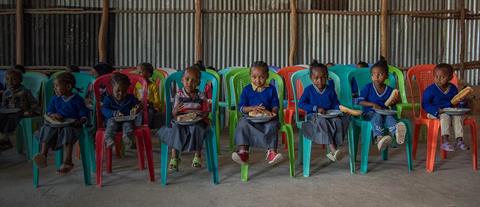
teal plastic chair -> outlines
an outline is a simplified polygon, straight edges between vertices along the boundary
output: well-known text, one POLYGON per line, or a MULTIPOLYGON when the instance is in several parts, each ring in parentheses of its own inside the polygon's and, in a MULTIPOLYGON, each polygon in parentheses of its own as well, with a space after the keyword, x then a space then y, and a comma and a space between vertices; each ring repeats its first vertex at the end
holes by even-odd
MULTIPOLYGON (((293 177, 295 176, 295 165, 293 129, 291 125, 284 122, 283 101, 279 101, 278 117, 280 126, 279 132, 282 132, 286 134, 288 145, 289 166, 290 172, 290 176, 293 177)), ((231 83, 233 87, 233 96, 235 99, 235 108, 238 109, 239 99, 242 91, 244 87, 251 83, 249 70, 242 70, 234 75, 231 80, 231 83)), ((267 82, 275 81, 278 95, 278 100, 283 100, 284 94, 284 83, 282 77, 274 72, 269 71, 269 77, 267 82)), ((241 180, 245 182, 248 181, 248 165, 241 165, 241 180)), ((233 128, 233 132, 236 127, 238 122, 238 118, 242 115, 237 109, 235 119, 231 120, 230 124, 233 128)), ((231 141, 233 144, 233 135, 231 141)))
MULTIPOLYGON (((205 140, 206 149, 205 147, 207 158, 207 165, 208 171, 212 172, 212 177, 214 185, 219 183, 218 162, 217 151, 216 126, 212 124, 210 129, 205 140)), ((218 82, 214 75, 207 72, 201 71, 201 80, 200 84, 199 89, 204 89, 207 82, 210 82, 212 85, 212 112, 210 113, 215 113, 217 109, 218 86, 218 82)), ((161 145, 161 154, 160 158, 161 162, 161 183, 163 186, 167 185, 168 166, 168 158, 169 154, 168 145, 164 144, 159 137, 161 145)), ((183 71, 179 71, 169 75, 165 81, 165 92, 166 100, 170 100, 172 83, 175 82, 178 88, 183 88, 183 84, 181 83, 181 79, 183 75, 183 71)), ((170 125, 172 116, 171 112, 172 110, 172 105, 171 101, 166 101, 166 119, 165 123, 170 125)), ((212 123, 216 123, 216 116, 211 115, 211 119, 212 123)))
MULTIPOLYGON (((90 172, 95 171, 95 154, 93 142, 93 138, 88 131, 88 129, 84 126, 82 130, 82 134, 79 140, 80 150, 83 168, 84 178, 85 185, 91 185, 91 176, 90 172)), ((95 81, 94 77, 88 74, 82 73, 73 73, 76 80, 76 85, 75 87, 81 89, 77 93, 83 97, 86 95, 88 87, 95 81)), ((44 113, 46 113, 46 109, 48 105, 54 94, 54 88, 53 84, 54 78, 53 78, 44 83, 44 88, 43 99, 44 113)), ((55 164, 57 169, 59 169, 62 163, 63 159, 63 149, 55 151, 55 164)), ((39 180, 39 172, 38 168, 33 161, 33 183, 35 188, 39 187, 38 186, 39 180)), ((33 155, 39 152, 40 143, 38 139, 33 139, 33 155)), ((93 119, 92 117, 90 121, 93 119)))
MULTIPOLYGON (((355 135, 360 134, 362 138, 362 146, 360 173, 365 174, 368 172, 368 157, 370 148, 372 141, 372 130, 373 128, 370 121, 367 121, 361 118, 353 118, 351 124, 354 126, 349 129, 349 134, 355 135)), ((362 88, 366 85, 371 82, 370 69, 366 68, 361 68, 347 72, 347 79, 342 81, 342 85, 346 84, 353 78, 355 78, 359 87, 362 88)), ((407 130, 405 144, 406 145, 407 163, 409 172, 413 170, 412 162, 411 129, 411 122, 406 119, 400 119, 399 122, 405 123, 407 130)), ((347 100, 351 100, 351 87, 344 87, 341 92, 341 96, 347 100)), ((358 141, 354 141, 354 145, 349 145, 349 151, 354 153, 351 156, 355 161, 358 147, 358 141)), ((388 160, 388 147, 382 151, 382 160, 388 160)), ((353 106, 353 102, 349 101, 351 102, 346 102, 346 107, 353 106)), ((391 87, 395 87, 395 85, 390 85, 391 87)), ((352 172, 356 171, 354 167, 352 172)))
MULTIPOLYGON (((217 101, 216 112, 209 115, 212 116, 216 116, 215 118, 215 122, 216 130, 215 130, 217 141, 217 152, 220 153, 220 114, 219 105, 218 101, 220 97, 220 93, 217 93, 217 101)), ((217 81, 217 83, 220 83, 220 75, 214 70, 210 69, 206 69, 206 72, 214 76, 217 81)), ((212 117, 209 118, 212 119, 212 117)))
MULTIPOLYGON (((307 86, 312 84, 310 77, 310 70, 301 70, 303 71, 298 71, 293 74, 291 78, 291 81, 294 94, 293 94, 295 106, 295 116, 296 120, 297 128, 301 129, 302 125, 306 120, 306 116, 302 121, 299 116, 298 102, 300 98, 298 94, 299 90, 298 85, 299 82, 303 89, 307 86)), ((301 130, 299 130, 298 149, 298 154, 299 160, 303 165, 303 177, 310 177, 310 167, 311 151, 312 141, 306 138, 301 132, 301 130)), ((329 71, 329 77, 334 81, 335 85, 335 90, 337 94, 340 94, 341 87, 340 86, 340 78, 333 72, 329 71)), ((348 134, 348 143, 354 143, 354 138, 353 134, 348 134)), ((354 165, 354 160, 350 159, 351 163, 353 160, 353 167, 354 165)))
MULTIPOLYGON (((17 128, 16 133, 16 148, 18 153, 22 153, 25 148, 26 158, 31 159, 33 155, 32 152, 32 143, 34 127, 37 128, 42 124, 42 116, 38 116, 36 117, 28 117, 21 119, 17 128)), ((43 90, 43 84, 49 79, 45 74, 36 72, 27 72, 23 75, 23 79, 22 83, 24 87, 30 90, 32 94, 38 102, 40 106, 42 102, 40 93, 41 94, 43 90)))

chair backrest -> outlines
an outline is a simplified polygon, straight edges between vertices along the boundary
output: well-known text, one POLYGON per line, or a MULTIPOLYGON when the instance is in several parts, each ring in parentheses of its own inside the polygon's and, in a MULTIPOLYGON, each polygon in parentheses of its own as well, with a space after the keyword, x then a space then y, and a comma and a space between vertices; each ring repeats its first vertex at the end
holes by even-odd
MULTIPOLYGON (((105 87, 108 94, 112 94, 112 89, 111 78, 115 72, 110 74, 106 74, 99 77, 94 81, 93 86, 95 98, 95 103, 97 123, 97 128, 104 128, 103 120, 103 116, 101 112, 101 93, 100 88, 105 87)), ((142 86, 143 93, 142 97, 147 97, 148 88, 148 84, 142 76, 134 74, 129 73, 124 75, 126 75, 129 77, 131 84, 128 90, 128 94, 134 94, 135 86, 139 82, 142 86)), ((146 125, 148 124, 148 98, 142 98, 141 102, 142 104, 143 120, 143 124, 146 125)))
MULTIPOLYGON (((394 66, 388 65, 389 74, 392 75, 396 83, 391 83, 394 85, 396 85, 400 93, 401 103, 408 103, 406 92, 405 83, 405 78, 403 72, 398 68, 394 66)), ((392 76, 389 76, 389 79, 391 79, 390 77, 392 76)))
POLYGON ((287 67, 282 68, 276 73, 279 74, 283 79, 286 87, 287 103, 287 107, 292 107, 294 106, 293 99, 294 101, 293 94, 293 90, 291 82, 291 76, 296 72, 302 70, 303 70, 307 69, 301 66, 289 66, 287 67))
MULTIPOLYGON (((165 73, 159 70, 154 70, 152 75, 151 78, 154 82, 155 81, 158 88, 160 97, 162 104, 164 103, 163 88, 164 87, 163 84, 165 80, 165 73)), ((128 68, 120 70, 120 73, 125 74, 134 74, 139 75, 138 70, 137 72, 136 68, 128 68)))
POLYGON ((22 83, 25 87, 31 91, 32 95, 36 98, 39 103, 43 103, 40 99, 42 92, 42 87, 44 83, 48 80, 48 76, 42 73, 36 72, 27 72, 23 74, 23 79, 22 83))
POLYGON ((5 86, 5 76, 6 70, 1 69, 0 72, 0 83, 4 84, 5 86))
MULTIPOLYGON (((233 86, 233 95, 235 102, 234 101, 235 108, 237 111, 237 113, 241 113, 238 110, 239 99, 244 87, 251 83, 250 74, 249 70, 241 70, 240 72, 236 73, 233 77, 231 81, 231 83, 233 86)), ((274 80, 276 84, 276 87, 278 96, 279 104, 279 108, 278 113, 279 121, 282 125, 284 124, 283 113, 283 101, 282 101, 284 97, 284 83, 282 77, 274 72, 270 71, 269 72, 269 78, 267 79, 267 83, 269 83, 274 80)))
POLYGON ((164 77, 168 77, 167 76, 174 73, 178 71, 179 70, 173 69, 175 68, 160 67, 156 69, 160 71, 163 73, 164 73, 164 77))
MULTIPOLYGON (((92 75, 84 73, 71 73, 74 75, 76 82, 76 86, 74 87, 80 90, 75 92, 80 95, 83 99, 85 97, 89 89, 95 80, 95 79, 92 75)), ((43 95, 43 110, 45 114, 49 103, 54 95, 54 82, 55 78, 60 74, 59 72, 56 76, 52 76, 49 80, 45 82, 44 86, 43 95)))
POLYGON ((274 72, 278 72, 281 68, 277 66, 271 65, 270 64, 269 69, 270 71, 274 72))
MULTIPOLYGON (((182 89, 183 85, 181 81, 184 71, 179 71, 169 75, 165 81, 165 88, 164 90, 166 98, 166 122, 164 123, 170 124, 172 113, 171 115, 173 105, 172 100, 171 88, 174 83, 178 89, 182 89)), ((218 82, 215 76, 205 71, 201 71, 201 78, 199 88, 200 91, 204 91, 207 83, 208 82, 212 84, 212 104, 211 113, 216 113, 218 105, 218 82)), ((211 116, 211 123, 216 123, 216 116, 211 116)))
POLYGON ((339 78, 339 82, 338 85, 335 81, 336 88, 337 86, 341 88, 337 93, 339 100, 340 103, 348 107, 352 107, 353 102, 352 101, 352 91, 350 83, 350 81, 348 78, 348 74, 353 71, 357 70, 357 68, 352 67, 344 65, 337 65, 330 67, 328 70, 333 73, 338 77, 342 77, 343 78, 339 78))
MULTIPOLYGON (((434 83, 434 74, 433 74, 435 66, 434 64, 428 64, 424 65, 417 65, 410 68, 407 72, 407 82, 409 86, 412 101, 412 105, 416 103, 414 98, 412 85, 413 81, 415 81, 417 86, 417 91, 419 95, 419 99, 420 99, 419 103, 422 103, 422 95, 426 88, 430 85, 434 83)), ((458 86, 458 80, 456 75, 454 73, 453 78, 450 82, 457 86, 458 86)), ((423 109, 423 107, 420 107, 420 114, 419 114, 421 118, 426 118, 426 113, 423 109)), ((415 111, 413 108, 413 112, 415 118, 416 116, 415 111)))
POLYGON ((225 99, 224 99, 227 103, 227 104, 232 110, 235 106, 234 101, 235 103, 235 98, 233 95, 233 87, 231 84, 232 77, 237 73, 241 71, 247 71, 251 70, 247 67, 229 67, 231 68, 226 68, 219 71, 219 74, 223 77, 222 79, 224 88, 223 94, 225 95, 225 99))

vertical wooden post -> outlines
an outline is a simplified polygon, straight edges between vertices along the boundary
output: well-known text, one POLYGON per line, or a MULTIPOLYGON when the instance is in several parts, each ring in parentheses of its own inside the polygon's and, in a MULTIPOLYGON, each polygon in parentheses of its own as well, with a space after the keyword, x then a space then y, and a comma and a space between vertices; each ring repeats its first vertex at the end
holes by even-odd
POLYGON ((290 16, 290 38, 291 36, 290 43, 289 61, 289 65, 294 65, 295 63, 296 54, 297 50, 297 30, 298 26, 297 7, 297 0, 290 0, 290 11, 291 9, 290 16))
POLYGON ((99 60, 99 62, 106 62, 107 60, 107 46, 106 44, 107 40, 109 12, 109 0, 103 0, 103 3, 101 21, 99 31, 98 40, 99 60))
POLYGON ((466 49, 466 34, 465 23, 466 19, 465 2, 464 0, 458 0, 458 7, 460 10, 460 32, 461 40, 460 59, 460 66, 461 66, 460 70, 459 79, 462 80, 464 79, 465 58, 466 49))
POLYGON ((16 3, 16 16, 15 14, 16 20, 16 64, 24 64, 24 32, 23 17, 24 15, 23 0, 17 0, 16 3))
POLYGON ((380 25, 380 54, 386 58, 388 61, 389 55, 389 47, 388 42, 389 38, 388 29, 388 0, 382 0, 381 3, 380 25))
POLYGON ((195 55, 195 61, 198 61, 203 59, 203 50, 202 25, 202 0, 195 0, 195 24, 194 29, 195 55))

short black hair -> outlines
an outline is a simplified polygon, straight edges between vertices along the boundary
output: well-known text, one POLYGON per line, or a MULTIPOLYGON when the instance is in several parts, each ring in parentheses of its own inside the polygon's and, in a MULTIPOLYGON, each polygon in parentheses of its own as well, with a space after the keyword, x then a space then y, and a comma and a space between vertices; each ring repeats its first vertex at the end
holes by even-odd
POLYGON ((361 67, 362 68, 368 68, 369 67, 368 63, 367 63, 363 61, 359 61, 356 65, 361 67))
POLYGON ((55 78, 59 83, 67 85, 68 84, 69 84, 73 87, 71 88, 75 88, 76 84, 76 80, 74 76, 71 72, 62 72, 55 78))
POLYGON ((149 63, 143 62, 145 63, 140 63, 138 66, 142 68, 142 70, 146 70, 148 72, 153 75, 154 69, 152 64, 150 63, 149 63))
POLYGON ((454 69, 453 68, 450 64, 444 63, 440 63, 435 66, 434 70, 442 70, 446 72, 449 76, 453 76, 454 69))
POLYGON ((26 70, 24 66, 20 64, 17 64, 11 67, 13 68, 10 69, 15 69, 20 71, 22 74, 26 72, 26 70))
POLYGON ((127 75, 120 73, 114 73, 111 77, 111 82, 112 86, 116 85, 121 86, 130 86, 131 84, 129 77, 127 75))
POLYGON ((100 63, 96 65, 95 64, 94 69, 98 74, 100 76, 107 74, 109 74, 113 72, 114 70, 114 68, 110 65, 106 63, 100 63))
POLYGON ((254 67, 259 68, 261 68, 265 74, 266 73, 268 76, 269 72, 269 67, 267 63, 263 61, 255 61, 251 66, 250 70, 250 74, 251 72, 254 67))
POLYGON ((388 74, 388 64, 385 58, 386 57, 381 56, 380 60, 379 60, 371 67, 370 71, 372 71, 373 68, 379 68, 384 72, 386 73, 384 74, 388 74))
POLYGON ((318 62, 319 61, 315 59, 310 63, 309 67, 310 73, 311 76, 313 70, 320 70, 324 72, 328 75, 328 70, 327 66, 323 64, 318 62))
POLYGON ((75 73, 73 72, 77 73, 75 72, 80 72, 80 68, 78 66, 74 65, 70 65, 68 66, 66 71, 68 72, 75 73))

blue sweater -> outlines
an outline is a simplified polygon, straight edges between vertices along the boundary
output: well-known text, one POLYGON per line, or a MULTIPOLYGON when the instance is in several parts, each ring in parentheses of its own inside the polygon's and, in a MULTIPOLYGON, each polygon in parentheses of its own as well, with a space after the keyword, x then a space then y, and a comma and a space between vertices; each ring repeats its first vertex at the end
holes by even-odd
MULTIPOLYGON (((359 95, 358 102, 365 101, 374 103, 378 105, 383 108, 386 108, 385 104, 384 106, 385 101, 389 98, 393 90, 394 89, 387 85, 383 93, 379 94, 376 90, 373 83, 369 83, 362 89, 359 95)), ((365 112, 373 111, 372 107, 367 107, 363 106, 363 112, 367 113, 365 112)))
MULTIPOLYGON (((447 90, 447 93, 445 93, 435 84, 433 84, 427 87, 424 92, 422 96, 422 108, 428 113, 437 117, 438 117, 439 113, 439 109, 448 108, 448 107, 452 107, 451 100, 458 92, 458 90, 456 86, 450 83, 447 90)), ((460 103, 461 106, 463 106, 463 103, 460 103)))
POLYGON ((83 98, 77 94, 73 94, 75 95, 65 98, 66 97, 53 96, 47 108, 47 113, 48 115, 56 113, 61 115, 64 118, 78 119, 83 118, 88 118, 89 113, 89 109, 85 106, 85 103, 83 98))
POLYGON ((270 111, 274 108, 279 106, 279 102, 277 92, 275 87, 271 85, 260 92, 255 92, 251 84, 250 84, 245 87, 244 88, 241 94, 239 104, 239 109, 243 114, 243 107, 253 106, 257 106, 261 104, 265 108, 270 111))
POLYGON ((130 115, 130 112, 132 108, 140 103, 140 102, 133 94, 129 94, 120 102, 116 101, 114 97, 112 95, 108 95, 103 98, 101 111, 105 119, 107 120, 113 117, 115 112, 119 111, 121 113, 125 115, 130 115))
POLYGON ((304 90, 299 102, 299 108, 305 110, 308 114, 313 113, 317 113, 319 107, 325 110, 335 109, 339 109, 340 104, 336 93, 333 86, 327 85, 323 91, 318 92, 316 88, 313 84, 308 86, 304 90))

